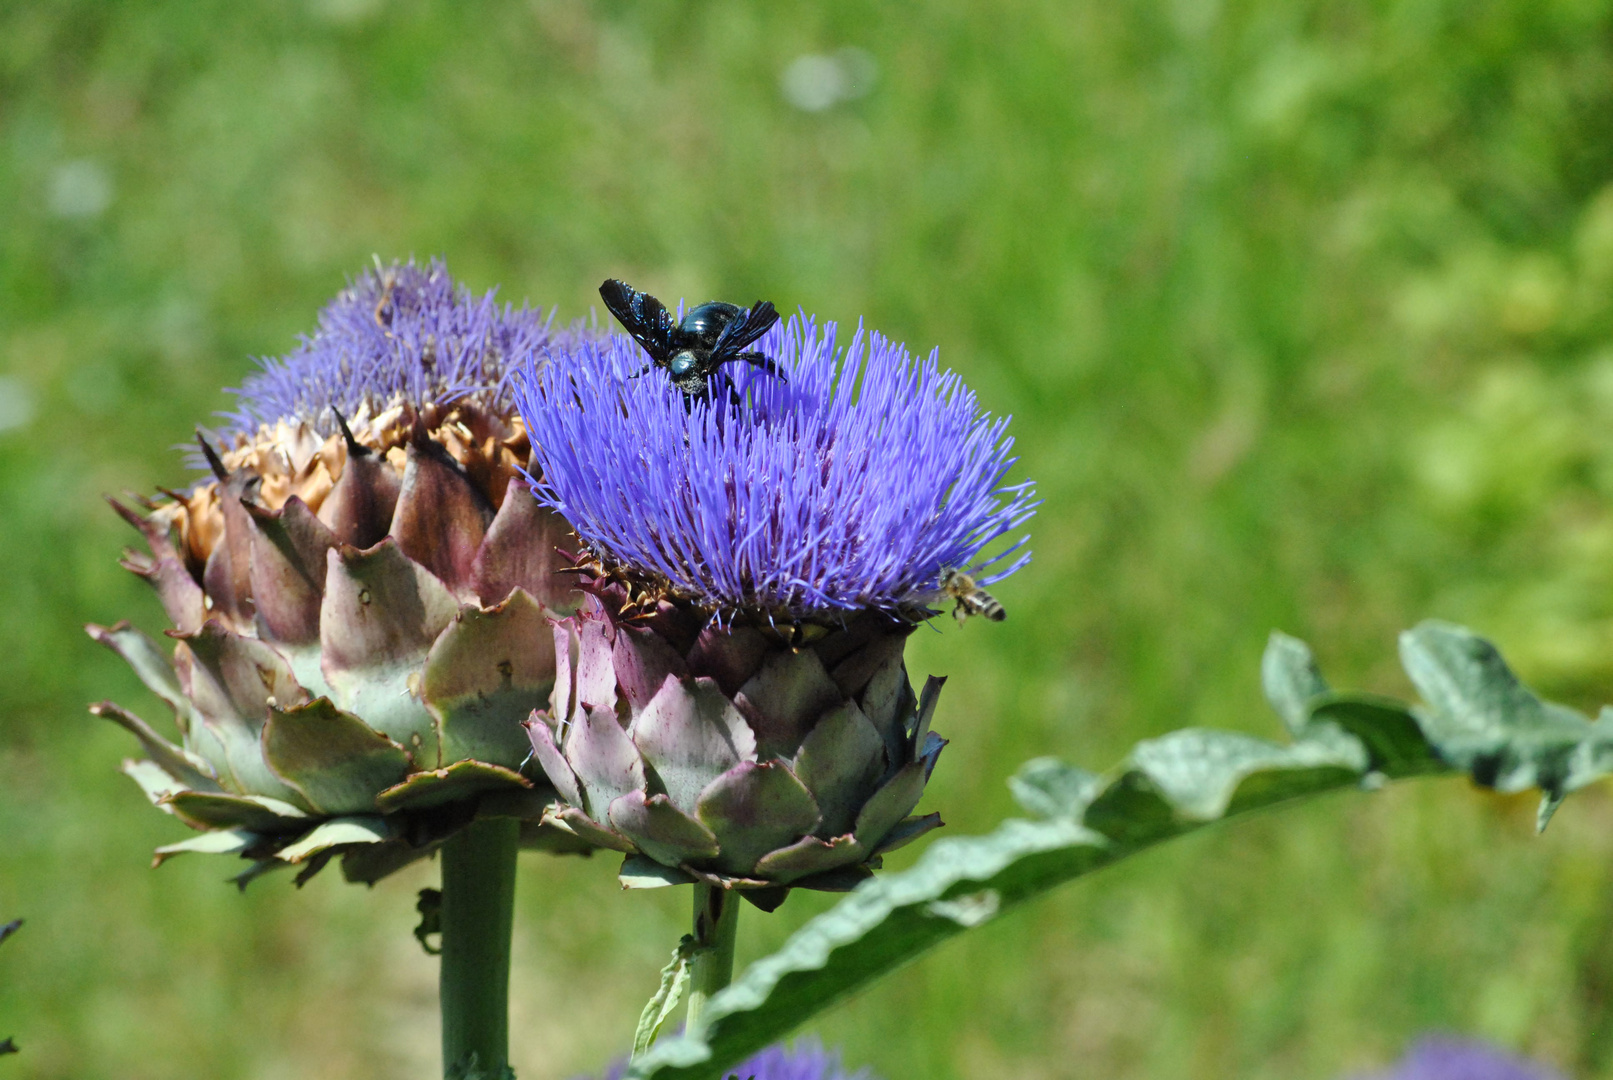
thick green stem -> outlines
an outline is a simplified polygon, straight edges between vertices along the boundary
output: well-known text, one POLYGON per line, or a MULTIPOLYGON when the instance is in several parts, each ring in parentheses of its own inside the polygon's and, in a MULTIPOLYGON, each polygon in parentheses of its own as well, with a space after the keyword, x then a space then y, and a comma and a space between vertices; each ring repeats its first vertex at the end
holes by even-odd
POLYGON ((449 839, 442 847, 442 871, 440 1000, 444 1073, 464 1069, 473 1053, 479 1072, 494 1078, 508 1065, 508 990, 519 821, 507 818, 478 820, 449 839))
POLYGON ((686 1026, 686 1030, 695 1031, 708 1000, 732 981, 735 947, 740 900, 738 896, 723 889, 698 883, 694 887, 694 935, 697 947, 691 959, 686 1026))

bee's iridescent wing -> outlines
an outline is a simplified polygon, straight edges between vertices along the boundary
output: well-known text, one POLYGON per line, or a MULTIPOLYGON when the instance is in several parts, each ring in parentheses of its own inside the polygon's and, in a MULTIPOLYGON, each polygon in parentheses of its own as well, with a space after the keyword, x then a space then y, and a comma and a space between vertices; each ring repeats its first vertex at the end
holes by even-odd
POLYGON ((639 291, 616 279, 607 279, 600 287, 600 295, 608 309, 640 346, 644 348, 656 365, 665 366, 673 350, 671 337, 675 324, 672 317, 661 302, 653 296, 639 291))
POLYGON ((771 302, 761 301, 733 318, 723 329, 712 348, 713 367, 741 358, 740 352, 762 336, 780 317, 771 302))

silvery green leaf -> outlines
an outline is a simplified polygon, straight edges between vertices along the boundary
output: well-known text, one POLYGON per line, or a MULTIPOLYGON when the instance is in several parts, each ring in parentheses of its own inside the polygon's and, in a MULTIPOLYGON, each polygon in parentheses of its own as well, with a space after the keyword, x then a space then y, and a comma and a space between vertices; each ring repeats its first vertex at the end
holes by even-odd
POLYGON ((1424 735, 1419 721, 1412 707, 1392 699, 1366 694, 1329 693, 1313 698, 1310 704, 1311 730, 1317 734, 1330 727, 1359 739, 1371 760, 1373 771, 1391 779, 1401 779, 1444 772, 1450 769, 1424 735))
POLYGON ((696 943, 692 935, 685 935, 675 949, 669 963, 663 968, 659 987, 642 1012, 635 1034, 632 1056, 637 1059, 648 1049, 681 1001, 689 979, 690 960, 696 943))
POLYGON ((1292 734, 1300 735, 1310 720, 1309 702, 1316 696, 1327 692, 1328 686, 1317 666, 1311 650, 1303 641, 1275 630, 1271 635, 1262 659, 1261 674, 1262 688, 1268 702, 1292 734))
POLYGON ((1573 709, 1541 700, 1517 680, 1493 644, 1464 628, 1428 621, 1400 636, 1402 663, 1428 707, 1417 714, 1426 736, 1448 762, 1472 774, 1477 782, 1507 793, 1538 787, 1553 797, 1566 793, 1576 776, 1571 763, 1577 751, 1595 761, 1606 754, 1610 734, 1573 709), (1604 750, 1580 750, 1587 742, 1604 750))
POLYGON ((1096 775, 1051 757, 1043 757, 1027 761, 1008 782, 1011 793, 1025 812, 1039 819, 1074 818, 1079 816, 1099 788, 1099 779, 1096 775))
POLYGON ((1267 653, 1264 688, 1296 740, 1285 746, 1240 733, 1189 729, 1139 744, 1120 766, 1100 778, 1047 758, 1028 763, 1012 783, 1017 799, 1042 821, 1008 820, 987 836, 937 840, 912 868, 865 882, 837 906, 806 923, 776 953, 755 963, 709 1003, 697 1029, 659 1043, 631 1066, 630 1077, 658 1080, 697 1080, 730 1067, 827 1007, 959 933, 989 921, 1052 889, 1166 839, 1239 813, 1342 787, 1373 788, 1384 780, 1465 770, 1477 781, 1511 790, 1534 783, 1546 788, 1541 817, 1549 816, 1565 793, 1613 771, 1613 709, 1591 723, 1571 710, 1542 701, 1519 684, 1489 644, 1458 628, 1426 623, 1402 640, 1407 665, 1430 707, 1420 710, 1385 698, 1329 692, 1303 643, 1277 635, 1267 653))

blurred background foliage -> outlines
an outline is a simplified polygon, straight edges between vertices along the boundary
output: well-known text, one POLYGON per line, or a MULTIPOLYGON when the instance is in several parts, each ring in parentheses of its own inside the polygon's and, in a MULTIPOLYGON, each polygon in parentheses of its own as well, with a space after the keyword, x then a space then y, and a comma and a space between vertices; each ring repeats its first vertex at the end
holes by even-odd
MULTIPOLYGON (((998 590, 1012 617, 916 636, 909 666, 952 676, 936 725, 954 740, 928 798, 956 832, 981 832, 1011 810, 1003 778, 1038 752, 1101 768, 1136 740, 1192 723, 1274 732, 1256 687, 1259 650, 1274 625, 1314 640, 1336 683, 1401 693, 1393 633, 1425 615, 1464 621, 1499 641, 1535 686, 1587 708, 1613 698, 1613 7, 1587 0, 1194 0, 845 3, 342 0, 78 2, 0 4, 0 917, 29 920, 0 958, 0 1024, 24 1049, 0 1069, 32 1078, 386 1078, 433 1075, 435 967, 411 938, 413 894, 436 874, 420 866, 368 894, 327 874, 300 892, 274 877, 237 896, 221 862, 194 857, 149 872, 148 849, 184 834, 115 770, 130 741, 83 713, 92 699, 143 700, 126 669, 80 634, 85 620, 163 625, 156 602, 114 562, 130 536, 99 496, 187 482, 179 444, 262 356, 285 352, 325 300, 372 257, 443 254, 466 282, 587 318, 607 274, 671 297, 773 300, 934 348, 1015 426, 1024 465, 1044 493, 1032 566, 998 590)), ((1334 798, 1203 835, 1138 859, 948 947, 812 1026, 890 1078, 1322 1079, 1391 1059, 1415 1032, 1435 1028, 1485 1035, 1588 1077, 1613 1077, 1613 801, 1592 791, 1534 839, 1532 806, 1448 782, 1334 798)), ((686 917, 683 895, 617 895, 613 862, 530 858, 522 865, 515 996, 515 1061, 524 1080, 572 1077, 620 1052, 686 917)), ((776 916, 747 916, 740 962, 762 953, 826 901, 799 894, 776 916)))

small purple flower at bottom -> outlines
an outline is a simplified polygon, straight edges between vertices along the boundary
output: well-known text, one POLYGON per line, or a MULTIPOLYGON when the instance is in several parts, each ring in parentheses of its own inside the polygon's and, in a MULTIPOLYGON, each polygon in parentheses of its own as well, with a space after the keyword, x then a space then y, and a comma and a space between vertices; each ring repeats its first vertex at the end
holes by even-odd
MULTIPOLYGON (((788 1048, 780 1044, 769 1047, 724 1074, 724 1079, 751 1080, 878 1080, 873 1074, 865 1069, 847 1073, 841 1066, 839 1054, 825 1050, 816 1040, 805 1039, 788 1048)), ((621 1080, 626 1070, 626 1063, 621 1063, 611 1067, 601 1080, 621 1080)))
POLYGON ((1563 1080, 1561 1074, 1543 1065, 1509 1054, 1481 1041, 1448 1037, 1427 1037, 1418 1041, 1400 1061, 1385 1071, 1357 1078, 1357 1080, 1563 1080))

